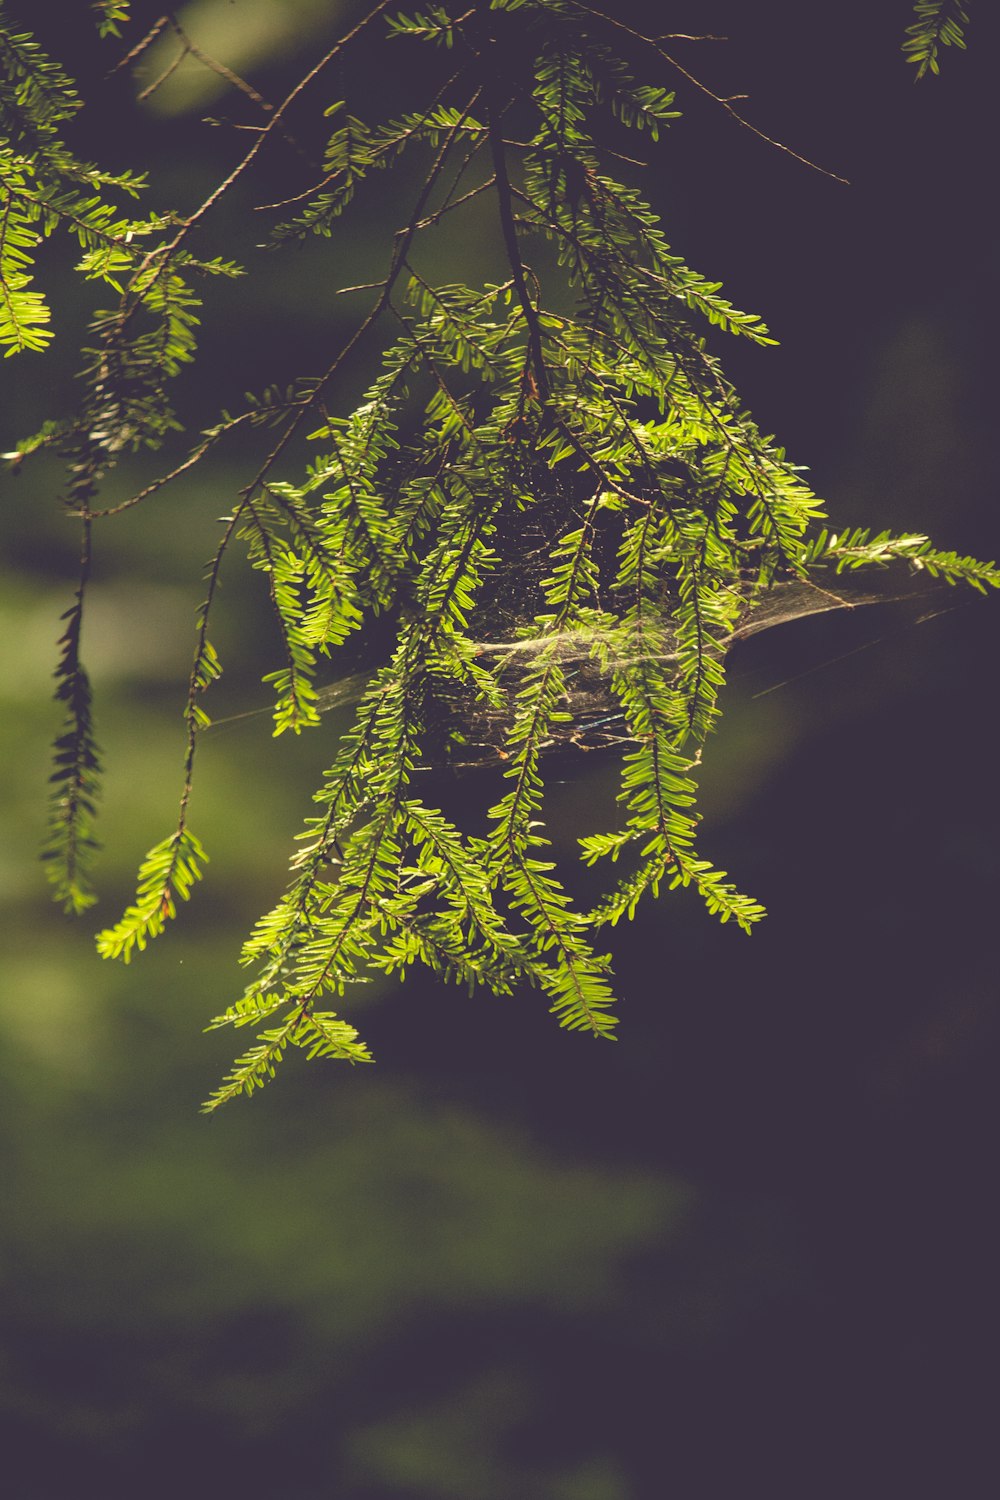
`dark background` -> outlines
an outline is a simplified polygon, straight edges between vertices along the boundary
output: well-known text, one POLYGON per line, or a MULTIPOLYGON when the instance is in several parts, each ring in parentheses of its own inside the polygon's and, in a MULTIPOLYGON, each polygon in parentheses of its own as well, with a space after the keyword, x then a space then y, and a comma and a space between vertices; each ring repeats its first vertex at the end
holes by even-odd
MULTIPOLYGON (((178 717, 202 562, 253 455, 237 453, 102 531, 89 643, 109 772, 101 906, 79 925, 50 909, 36 862, 54 711, 44 698, 77 542, 44 463, 3 484, 2 713, 5 941, 0 1000, 4 1190, 0 1216, 2 1464, 17 1500, 184 1493, 378 1500, 623 1500, 994 1495, 996 1491, 996 1081, 1000 1052, 996 973, 995 601, 952 595, 920 611, 885 608, 787 625, 737 648, 723 726, 705 759, 705 849, 771 911, 752 938, 716 925, 683 893, 652 906, 613 939, 623 1019, 616 1047, 559 1032, 536 995, 474 1000, 415 976, 353 1004, 378 1068, 289 1067, 263 1095, 205 1122, 195 1109, 229 1059, 233 1037, 198 1030, 237 991, 239 938, 280 888, 290 841, 340 724, 291 746, 271 740, 266 717, 223 728, 204 740, 194 819, 214 855, 207 884, 173 931, 130 970, 99 963, 89 938, 127 899, 139 855, 170 828, 183 753, 178 717)), ((751 92, 746 111, 763 129, 852 181, 846 188, 763 144, 678 80, 683 117, 654 154, 646 180, 675 249, 773 327, 777 350, 719 346, 752 411, 809 470, 836 523, 930 532, 942 546, 995 557, 993 176, 996 13, 974 5, 969 53, 947 53, 942 77, 915 86, 898 50, 908 4, 677 3, 617 8, 655 29, 724 32, 729 43, 671 44, 719 92, 751 92)), ((196 426, 246 388, 325 364, 347 324, 329 288, 374 265, 407 200, 403 176, 391 218, 365 199, 344 240, 254 261, 255 280, 224 291, 206 322, 203 365, 179 390, 180 409, 196 426)), ((199 123, 205 111, 247 119, 227 98, 134 105, 134 82, 96 82, 108 65, 80 5, 12 6, 87 83, 77 146, 112 165, 151 165, 156 201, 194 204, 241 142, 199 123)), ((242 67, 274 98, 350 7, 200 0, 185 13, 206 49, 264 36, 242 67)), ((4 446, 72 398, 73 340, 88 314, 54 246, 46 266, 60 337, 52 353, 3 366, 4 446)), ((219 714, 256 705, 272 645, 259 583, 231 566, 223 599, 219 714)), ((393 108, 416 86, 412 62, 378 42, 329 89, 393 108)), ((594 758, 552 793, 560 848, 612 797, 613 767, 594 758)), ((281 190, 300 168, 279 154, 239 193, 231 214, 281 190)), ((477 221, 441 258, 495 254, 491 225, 477 221)), ((133 463, 108 495, 124 496, 148 471, 133 463)))

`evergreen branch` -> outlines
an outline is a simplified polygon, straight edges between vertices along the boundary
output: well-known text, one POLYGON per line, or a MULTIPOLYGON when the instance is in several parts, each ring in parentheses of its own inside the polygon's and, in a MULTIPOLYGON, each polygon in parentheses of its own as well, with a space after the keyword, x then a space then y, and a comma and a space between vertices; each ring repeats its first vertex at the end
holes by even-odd
POLYGON ((548 649, 528 671, 509 739, 517 754, 505 775, 515 781, 512 789, 489 813, 496 826, 489 839, 489 860, 494 879, 500 880, 514 908, 528 920, 532 944, 539 964, 535 979, 551 998, 551 1008, 563 1028, 589 1030, 595 1035, 609 1037, 617 1023, 611 1009, 615 1001, 604 975, 609 960, 595 955, 585 936, 586 919, 569 908, 569 897, 550 873, 554 865, 529 853, 546 841, 540 832, 541 784, 537 766, 545 731, 566 691, 562 673, 548 649), (551 953, 554 964, 544 962, 551 953))
POLYGON ((225 1103, 241 1095, 249 1097, 268 1080, 274 1078, 276 1065, 280 1062, 284 1052, 292 1038, 292 1032, 303 1020, 296 1010, 283 1025, 261 1033, 256 1044, 237 1058, 219 1088, 212 1093, 202 1106, 202 1113, 210 1113, 225 1103))
POLYGON ((31 279, 25 268, 29 264, 28 253, 38 242, 38 237, 29 227, 26 220, 16 212, 14 194, 7 185, 2 184, 7 196, 0 212, 0 346, 5 346, 6 356, 27 350, 39 352, 45 348, 53 336, 49 327, 50 311, 41 293, 29 290, 31 279))
POLYGON ((907 61, 916 65, 915 82, 929 73, 936 76, 940 71, 940 52, 943 47, 952 46, 964 50, 966 46, 964 29, 969 23, 968 0, 915 0, 913 6, 914 22, 907 27, 902 49, 907 61))
POLYGON ((253 502, 247 500, 247 512, 252 519, 268 581, 269 595, 285 651, 286 665, 284 670, 266 674, 264 681, 274 683, 277 696, 274 712, 276 736, 289 728, 297 734, 304 728, 319 725, 318 696, 314 683, 315 654, 308 640, 302 617, 300 595, 305 569, 299 558, 286 547, 278 554, 253 502))
POLYGON ((62 616, 67 624, 60 640, 61 654, 56 671, 56 699, 66 705, 66 722, 54 745, 53 787, 49 834, 42 854, 47 876, 66 911, 79 914, 97 901, 89 873, 98 846, 93 831, 101 772, 99 750, 94 737, 89 677, 81 662, 80 643, 85 597, 91 569, 92 536, 89 518, 84 516, 81 529, 81 554, 79 580, 72 607, 62 616))
MULTIPOLYGON (((190 680, 185 716, 187 723, 187 742, 178 826, 173 838, 182 842, 187 836, 187 811, 193 787, 193 773, 198 733, 208 722, 197 700, 216 671, 217 659, 207 639, 208 620, 224 555, 235 530, 251 504, 251 498, 300 426, 305 412, 301 412, 285 429, 278 443, 242 493, 241 501, 228 521, 223 537, 210 565, 208 594, 201 609, 197 647, 190 680)), ((340 364, 385 306, 405 260, 405 248, 414 231, 413 227, 444 163, 455 132, 451 133, 425 182, 409 230, 397 244, 394 263, 384 289, 368 317, 340 352, 313 394, 311 405, 340 364)), ((145 935, 154 936, 163 930, 163 915, 174 916, 175 907, 168 901, 162 909, 159 925, 149 916, 148 905, 140 902, 122 920, 122 933, 134 932, 132 941, 144 945, 145 935)), ((148 882, 157 872, 149 863, 159 852, 153 850, 141 872, 148 882)), ((109 953, 117 947, 118 939, 108 935, 101 952, 109 953)))
MULTIPOLYGON (((396 235, 391 264, 378 296, 369 312, 337 354, 318 381, 308 406, 315 404, 353 351, 388 306, 394 287, 405 266, 407 253, 428 200, 444 166, 450 150, 464 120, 479 96, 477 91, 472 97, 438 153, 419 193, 416 206, 407 227, 396 235)), ((302 411, 287 425, 277 443, 265 459, 243 493, 252 494, 259 488, 300 429, 306 413, 302 411)), ((391 1, 382 0, 369 19, 391 1)))
POLYGON ((134 949, 143 950, 148 941, 160 935, 177 910, 176 896, 186 901, 208 855, 188 827, 188 808, 192 792, 197 736, 210 722, 199 702, 201 695, 222 670, 216 651, 207 638, 208 621, 219 578, 222 561, 237 524, 239 511, 229 518, 226 530, 210 565, 207 596, 200 607, 197 645, 190 677, 185 713, 187 736, 183 786, 175 832, 149 851, 140 867, 136 897, 117 924, 97 934, 97 947, 101 956, 130 960, 134 949))
MULTIPOLYGON (((443 84, 425 109, 391 124, 378 133, 372 133, 362 121, 351 115, 332 136, 326 148, 325 160, 328 170, 319 182, 287 198, 257 205, 257 212, 279 210, 310 199, 315 201, 301 219, 279 227, 274 235, 278 241, 298 231, 317 230, 328 233, 330 219, 337 217, 353 197, 354 185, 372 170, 382 168, 400 156, 409 144, 418 139, 427 139, 434 145, 439 144, 440 128, 454 123, 442 109, 441 102, 463 75, 460 69, 443 84), (345 180, 337 194, 324 196, 324 190, 341 178, 345 180)), ((328 115, 338 115, 344 105, 340 103, 327 110, 328 115)), ((463 128, 482 129, 477 126, 466 127, 463 120, 463 128)))
POLYGON ((116 37, 120 35, 119 27, 129 22, 131 5, 130 0, 91 0, 91 8, 94 12, 97 20, 99 34, 102 38, 110 35, 116 37))
POLYGON ((296 1006, 287 1020, 280 1026, 261 1033, 255 1046, 238 1058, 221 1085, 202 1106, 202 1113, 211 1113, 221 1105, 241 1095, 249 1096, 275 1075, 275 1070, 289 1044, 301 1047, 310 1059, 318 1057, 343 1059, 353 1063, 373 1061, 368 1048, 359 1039, 356 1029, 330 1012, 304 1013, 296 1006))
POLYGON ((370 800, 370 792, 361 790, 372 781, 364 775, 369 766, 383 685, 377 683, 369 689, 353 731, 346 738, 324 788, 316 794, 316 800, 327 804, 326 815, 308 825, 302 839, 307 840, 292 862, 297 877, 291 889, 274 910, 262 918, 244 946, 242 961, 248 963, 267 957, 266 967, 247 993, 256 998, 270 988, 302 942, 310 922, 325 896, 320 879, 323 869, 335 858, 342 866, 344 855, 339 836, 370 800))
POLYGON ((802 549, 801 562, 804 569, 832 563, 837 573, 868 567, 883 568, 894 562, 906 562, 914 572, 924 571, 950 585, 967 584, 983 594, 990 588, 1000 587, 1000 569, 997 565, 935 548, 927 536, 919 534, 896 535, 883 531, 874 536, 869 529, 860 528, 840 534, 823 529, 802 549))
MULTIPOLYGON (((81 243, 80 274, 114 287, 116 305, 95 315, 80 412, 26 440, 20 452, 56 447, 69 464, 68 501, 85 523, 85 565, 61 643, 58 693, 71 712, 57 749, 57 821, 50 854, 60 895, 77 909, 92 899, 84 878, 98 766, 79 644, 92 521, 131 508, 190 471, 227 435, 272 425, 269 447, 237 494, 208 570, 184 710, 186 749, 177 829, 142 861, 134 902, 97 940, 102 953, 127 959, 162 930, 200 875, 205 853, 187 826, 204 694, 222 669, 208 635, 223 563, 235 535, 264 577, 283 643, 284 665, 264 677, 277 691, 276 732, 318 724, 324 703, 316 666, 359 631, 364 670, 351 660, 333 693, 355 716, 333 751, 281 896, 244 944, 254 977, 212 1023, 259 1031, 206 1107, 257 1089, 293 1045, 309 1056, 369 1060, 352 1026, 320 1008, 323 995, 422 963, 443 979, 508 995, 521 982, 540 989, 561 1025, 607 1038, 615 1030, 609 956, 595 950, 595 934, 664 889, 692 885, 710 912, 749 930, 764 912, 697 852, 696 766, 716 719, 728 647, 750 628, 776 581, 794 579, 819 589, 838 571, 898 565, 983 591, 1000 585, 996 566, 935 548, 922 536, 822 531, 822 507, 782 450, 757 429, 703 338, 709 325, 767 345, 768 329, 675 255, 643 195, 607 173, 606 129, 657 139, 678 116, 670 89, 638 78, 614 42, 637 43, 754 131, 734 108, 677 64, 664 42, 580 0, 481 0, 460 13, 439 4, 390 21, 390 35, 461 52, 461 62, 414 112, 379 122, 334 103, 321 176, 274 207, 305 206, 274 237, 328 234, 361 180, 416 147, 427 155, 382 277, 318 377, 252 396, 237 417, 224 412, 167 472, 119 504, 94 510, 99 482, 123 452, 156 446, 178 428, 166 386, 194 357, 202 278, 237 272, 227 261, 194 258, 190 236, 252 167, 305 89, 390 2, 382 0, 273 106, 193 43, 171 12, 127 56, 133 60, 167 32, 268 114, 250 145, 191 213, 131 219, 109 202, 141 185, 78 163, 59 138, 79 104, 69 80, 27 40, 0 33, 0 115, 17 146, 0 152, 0 338, 10 349, 40 347, 48 336, 43 305, 27 282, 40 238, 60 229, 81 243), (550 850, 543 820, 548 752, 613 745, 619 771, 619 828, 583 832, 584 863, 623 861, 620 877, 588 913, 574 907, 550 850), (420 237, 486 193, 493 195, 504 258, 503 285, 437 281, 420 237), (483 762, 503 768, 503 786, 482 836, 414 794, 420 770, 483 762), (339 415, 328 393, 377 328, 389 323, 379 370, 351 412, 339 415), (298 436, 321 445, 298 478, 282 472, 298 436), (529 235, 545 240, 542 279, 524 259, 529 235)), ((917 18, 938 29, 924 46, 957 44, 942 22, 949 5, 926 1, 917 18)), ((127 7, 101 0, 114 25, 127 7)))
POLYGON ((201 878, 201 867, 208 858, 199 841, 185 826, 149 851, 140 867, 135 901, 127 909, 117 924, 99 933, 96 940, 98 951, 104 958, 120 958, 128 964, 135 950, 143 950, 149 940, 161 934, 167 921, 176 917, 177 899, 189 900, 193 884, 201 878))

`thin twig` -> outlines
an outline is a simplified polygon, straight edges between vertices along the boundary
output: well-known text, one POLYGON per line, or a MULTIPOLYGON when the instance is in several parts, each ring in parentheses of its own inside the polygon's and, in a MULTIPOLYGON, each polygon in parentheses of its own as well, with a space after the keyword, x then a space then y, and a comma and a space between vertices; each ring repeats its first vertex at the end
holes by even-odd
POLYGON ((137 505, 195 466, 215 444, 238 427, 260 416, 260 411, 256 409, 241 414, 225 423, 220 430, 214 431, 192 450, 188 457, 167 474, 162 475, 126 500, 114 506, 89 512, 95 520, 116 515, 137 505))
POLYGON ((541 327, 537 311, 530 297, 525 276, 525 267, 521 257, 512 204, 512 189, 507 169, 505 147, 499 124, 502 109, 498 109, 494 73, 488 55, 485 59, 485 72, 491 95, 487 107, 490 145, 494 168, 500 224, 515 291, 523 312, 527 333, 529 357, 539 395, 543 401, 548 398, 549 385, 543 352, 541 327))
POLYGON ((167 16, 170 25, 185 46, 188 52, 211 71, 247 96, 262 109, 269 114, 273 113, 275 107, 268 101, 248 82, 225 65, 203 51, 188 35, 178 22, 172 11, 167 16))
POLYGON ((159 18, 147 34, 125 54, 120 59, 108 73, 105 78, 110 78, 139 58, 169 24, 169 17, 165 15, 159 18))
POLYGON ((182 43, 180 49, 168 66, 148 85, 140 91, 136 97, 139 102, 146 102, 173 75, 182 64, 190 49, 186 43, 182 43))
POLYGON ((850 185, 848 179, 817 164, 780 141, 768 135, 733 108, 730 100, 717 94, 661 47, 657 37, 648 36, 614 17, 580 0, 572 0, 579 10, 620 30, 654 50, 659 56, 678 72, 696 89, 721 107, 739 124, 768 144, 787 154, 803 165, 845 185, 850 185))
POLYGON ((397 232, 390 268, 379 295, 369 312, 318 381, 306 407, 292 420, 251 481, 240 493, 243 497, 252 496, 297 432, 308 410, 315 404, 345 360, 387 307, 394 287, 406 263, 406 257, 433 188, 443 169, 449 153, 465 119, 480 96, 482 90, 477 90, 450 131, 425 180, 409 223, 402 231, 397 232))
POLYGON ((488 179, 476 187, 469 190, 458 198, 450 202, 446 200, 439 208, 421 220, 415 227, 419 230, 423 230, 436 224, 447 214, 457 209, 486 191, 495 186, 496 181, 495 176, 488 179))
POLYGON ((184 767, 184 783, 181 796, 178 831, 184 831, 193 783, 193 772, 199 727, 195 710, 201 691, 196 677, 207 638, 208 622, 224 556, 243 514, 252 507, 252 500, 282 453, 297 433, 306 414, 320 399, 326 386, 360 340, 388 305, 393 288, 406 263, 406 255, 420 219, 463 121, 479 97, 477 91, 450 132, 426 178, 409 224, 397 237, 391 266, 382 290, 368 314, 336 356, 311 393, 308 401, 288 425, 251 480, 239 493, 239 502, 227 520, 226 529, 210 565, 208 594, 203 607, 188 695, 186 713, 188 736, 184 767))
MULTIPOLYGON (((463 75, 460 69, 442 86, 420 116, 411 126, 383 144, 381 154, 385 154, 391 149, 410 139, 426 122, 437 105, 447 92, 463 75)), ((255 206, 255 210, 259 212, 283 209, 301 202, 317 193, 342 174, 344 168, 338 168, 323 177, 319 182, 288 198, 255 206)))
MULTIPOLYGON (((277 129, 284 116, 295 101, 314 80, 351 42, 395 0, 378 0, 377 4, 348 32, 341 37, 296 84, 276 108, 250 148, 232 170, 184 221, 173 239, 144 257, 132 277, 130 288, 143 281, 145 274, 158 258, 161 263, 152 282, 143 284, 144 293, 162 275, 171 257, 198 223, 207 215, 253 163, 271 133, 277 129)), ((131 318, 142 299, 136 299, 129 303, 126 291, 118 323, 119 333, 131 318)))

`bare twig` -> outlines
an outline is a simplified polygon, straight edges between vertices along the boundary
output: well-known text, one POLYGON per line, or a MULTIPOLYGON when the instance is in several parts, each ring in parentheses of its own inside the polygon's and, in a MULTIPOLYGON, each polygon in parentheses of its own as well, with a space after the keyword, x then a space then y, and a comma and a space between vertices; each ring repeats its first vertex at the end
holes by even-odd
POLYGON ((489 134, 502 236, 515 290, 523 313, 527 332, 529 360, 539 395, 544 402, 549 395, 549 385, 543 352, 541 327, 537 310, 529 294, 514 218, 512 202, 512 188, 508 174, 504 142, 500 129, 502 106, 498 106, 493 70, 489 56, 485 60, 485 72, 492 97, 487 101, 489 134))
POLYGON ((151 83, 141 90, 136 97, 139 102, 144 102, 153 96, 160 88, 179 68, 191 49, 186 43, 182 43, 179 50, 168 65, 151 83))
MULTIPOLYGON (((803 165, 845 185, 849 185, 849 180, 834 172, 819 165, 782 142, 768 135, 733 108, 729 98, 717 94, 687 69, 660 45, 660 38, 646 35, 614 17, 581 0, 572 0, 580 11, 624 32, 636 40, 650 47, 696 89, 723 109, 740 125, 768 144, 785 153, 803 165)), ((731 96, 738 99, 746 96, 731 96)))
POLYGON ((128 66, 139 58, 157 38, 169 24, 169 17, 165 15, 159 18, 147 34, 125 54, 124 54, 105 77, 109 78, 128 66))
POLYGON ((294 102, 346 47, 382 13, 395 0, 378 0, 377 4, 348 32, 343 35, 296 84, 272 113, 267 123, 243 157, 190 216, 184 219, 176 235, 164 245, 149 252, 139 264, 124 295, 118 321, 119 332, 124 328, 142 301, 138 298, 129 299, 129 293, 139 283, 147 294, 151 284, 144 277, 156 260, 161 261, 153 280, 162 275, 171 257, 198 223, 207 215, 253 163, 271 133, 277 129, 294 102))
POLYGON ((202 50, 187 34, 177 20, 172 11, 167 18, 171 27, 182 42, 188 52, 206 67, 248 97, 263 110, 270 114, 274 112, 274 106, 268 101, 248 82, 228 67, 202 50))
MULTIPOLYGON (((461 78, 461 69, 444 84, 419 117, 411 126, 383 145, 383 153, 412 137, 426 122, 430 115, 447 92, 461 78)), ((282 200, 256 205, 256 211, 261 212, 286 208, 301 202, 321 191, 339 176, 343 169, 339 168, 324 176, 320 181, 301 192, 282 200)))

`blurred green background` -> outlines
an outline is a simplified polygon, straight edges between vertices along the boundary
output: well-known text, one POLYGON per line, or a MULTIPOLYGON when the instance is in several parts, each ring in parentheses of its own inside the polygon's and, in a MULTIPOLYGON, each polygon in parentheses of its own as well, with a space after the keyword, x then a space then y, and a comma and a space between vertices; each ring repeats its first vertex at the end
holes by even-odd
MULTIPOLYGON (((984 1496, 995 1492, 997 1006, 996 953, 995 602, 954 598, 789 624, 736 649, 726 718, 705 764, 706 849, 772 911, 753 939, 716 926, 683 894, 660 902, 614 938, 624 1022, 617 1047, 558 1032, 536 995, 473 1000, 420 978, 361 994, 353 1006, 378 1066, 288 1065, 264 1095, 205 1121, 195 1110, 231 1057, 233 1037, 199 1030, 237 991, 240 938, 281 887, 292 838, 339 727, 334 715, 298 745, 272 741, 266 715, 213 730, 201 747, 193 823, 213 855, 207 882, 171 933, 130 969, 99 962, 91 937, 127 900, 139 856, 169 829, 181 778, 181 708, 201 566, 253 455, 231 452, 186 485, 102 527, 87 645, 107 766, 101 906, 77 924, 51 909, 37 860, 56 713, 47 695, 77 541, 56 502, 60 475, 42 462, 3 482, 0 689, 2 1196, 0 1203, 0 1417, 5 1492, 18 1499, 223 1492, 295 1500, 693 1500, 698 1497, 984 1496)), ((649 176, 675 247, 773 325, 780 349, 725 351, 750 407, 811 471, 837 522, 930 531, 941 545, 995 557, 995 277, 986 145, 996 18, 975 14, 971 50, 917 90, 897 52, 908 5, 842 5, 836 35, 791 0, 651 7, 675 29, 726 32, 732 43, 692 54, 720 91, 752 89, 755 120, 853 181, 848 190, 771 151, 694 95, 649 176)), ((379 261, 400 209, 361 204, 363 231, 283 257, 254 254, 254 281, 225 288, 205 327, 205 362, 178 392, 182 413, 196 423, 247 387, 321 367, 349 312, 324 290, 379 261)), ((143 110, 125 78, 106 82, 80 122, 79 148, 116 166, 151 165, 162 201, 190 205, 237 151, 241 137, 199 123, 204 112, 250 118, 191 66, 143 110)), ((198 40, 278 97, 307 53, 356 7, 297 0, 194 0, 180 12, 198 40)), ((0 368, 4 447, 73 397, 74 340, 88 312, 53 246, 54 352, 0 368)), ((256 706, 274 650, 260 580, 231 564, 221 600, 219 718, 256 706)), ((93 89, 108 67, 81 5, 11 5, 93 89)), ((554 829, 563 848, 612 786, 613 768, 593 757, 553 793, 554 829)), ((330 80, 332 92, 405 96, 408 66, 371 44, 364 71, 330 80)), ((293 169, 279 156, 231 210, 274 195, 293 169)), ((494 253, 487 221, 440 256, 494 253)), ((113 482, 112 500, 155 471, 134 462, 113 482)))

